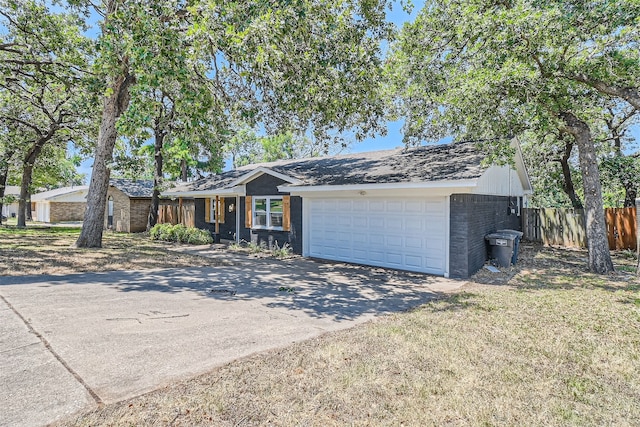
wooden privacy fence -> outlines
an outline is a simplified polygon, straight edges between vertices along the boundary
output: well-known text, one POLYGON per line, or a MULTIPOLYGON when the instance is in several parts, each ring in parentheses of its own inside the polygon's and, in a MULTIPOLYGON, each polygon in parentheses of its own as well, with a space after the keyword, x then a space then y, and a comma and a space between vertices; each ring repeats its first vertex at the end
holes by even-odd
POLYGON ((180 205, 176 204, 163 204, 159 206, 158 223, 169 223, 174 225, 180 223, 188 227, 195 227, 195 207, 193 203, 180 205))
POLYGON ((610 248, 618 250, 627 249, 637 249, 637 220, 636 222, 637 209, 632 206, 627 208, 609 208, 605 209, 605 213, 609 244, 610 248))
MULTIPOLYGON (((572 247, 586 247, 587 243, 584 209, 556 209, 552 208, 540 209, 527 208, 523 210, 523 226, 524 238, 533 241, 541 242, 546 245, 552 245, 572 247)), ((636 208, 605 208, 605 216, 610 249, 617 250, 629 249, 636 250, 637 243, 636 208)))

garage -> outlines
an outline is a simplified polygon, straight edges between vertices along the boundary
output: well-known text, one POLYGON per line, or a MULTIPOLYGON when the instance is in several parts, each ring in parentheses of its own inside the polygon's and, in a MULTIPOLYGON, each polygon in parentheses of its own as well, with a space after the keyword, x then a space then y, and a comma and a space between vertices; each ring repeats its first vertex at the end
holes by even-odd
POLYGON ((360 198, 356 199, 310 198, 305 200, 307 212, 308 223, 304 240, 308 243, 306 256, 441 275, 447 275, 448 231, 448 205, 446 196, 431 198, 360 198))

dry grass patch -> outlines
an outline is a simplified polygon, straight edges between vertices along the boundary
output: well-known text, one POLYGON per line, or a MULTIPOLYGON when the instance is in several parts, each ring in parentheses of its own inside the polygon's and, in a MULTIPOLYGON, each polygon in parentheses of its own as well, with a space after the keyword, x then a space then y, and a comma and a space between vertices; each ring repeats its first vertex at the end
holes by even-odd
MULTIPOLYGON (((583 271, 582 252, 525 246, 520 268, 502 273, 503 282, 491 285, 470 283, 463 292, 425 305, 411 312, 384 317, 368 324, 234 362, 202 376, 120 403, 100 408, 68 420, 65 425, 93 426, 100 425, 190 426, 195 425, 413 425, 594 425, 640 425, 640 283, 632 276, 618 274, 607 277, 589 275, 583 271)), ((487 281, 482 272, 478 281, 487 281)), ((626 261, 616 258, 618 266, 626 261)))
POLYGON ((190 266, 205 266, 210 265, 217 261, 187 254, 167 250, 174 245, 162 242, 151 241, 145 233, 133 234, 105 232, 103 239, 103 247, 99 249, 72 248, 81 229, 60 227, 23 229, 0 227, 0 275, 13 276, 39 274, 67 274, 77 272, 93 272, 115 270, 136 270, 152 268, 166 268, 190 266))

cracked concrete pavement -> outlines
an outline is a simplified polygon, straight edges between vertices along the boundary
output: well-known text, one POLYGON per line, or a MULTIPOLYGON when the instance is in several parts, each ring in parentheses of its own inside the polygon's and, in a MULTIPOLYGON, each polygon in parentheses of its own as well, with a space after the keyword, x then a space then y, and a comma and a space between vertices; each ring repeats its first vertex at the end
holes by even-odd
MULTIPOLYGON (((234 266, 85 273, 60 276, 0 277, 0 426, 33 426, 44 425, 100 403, 110 403, 151 391, 169 383, 201 374, 238 358, 356 325, 382 314, 405 310, 425 302, 443 292, 456 290, 465 283, 432 276, 300 259, 291 261, 257 260, 234 255, 234 266)), ((225 255, 204 251, 203 256, 217 257, 225 255)))

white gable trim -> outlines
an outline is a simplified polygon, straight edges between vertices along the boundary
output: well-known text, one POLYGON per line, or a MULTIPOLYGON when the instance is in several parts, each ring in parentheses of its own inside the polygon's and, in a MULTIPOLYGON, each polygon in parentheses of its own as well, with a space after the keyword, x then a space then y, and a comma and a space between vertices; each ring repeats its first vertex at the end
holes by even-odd
POLYGON ((174 198, 179 197, 207 198, 218 195, 221 196, 243 196, 246 194, 246 190, 244 186, 240 185, 232 188, 225 188, 205 190, 189 191, 184 191, 172 192, 166 191, 161 194, 164 197, 170 197, 174 198))
POLYGON ((291 184, 296 185, 302 184, 302 181, 299 180, 284 174, 279 173, 269 168, 263 167, 259 167, 255 169, 240 177, 231 183, 230 186, 235 186, 245 184, 250 181, 251 181, 264 174, 267 174, 283 180, 291 184))
POLYGON ((40 201, 53 202, 59 201, 66 202, 85 202, 88 194, 88 190, 79 190, 61 194, 59 194, 42 199, 40 201))
POLYGON ((524 163, 523 156, 518 138, 514 137, 512 141, 512 145, 516 150, 514 158, 517 172, 523 187, 524 194, 527 195, 533 194, 533 189, 526 167, 524 163))

